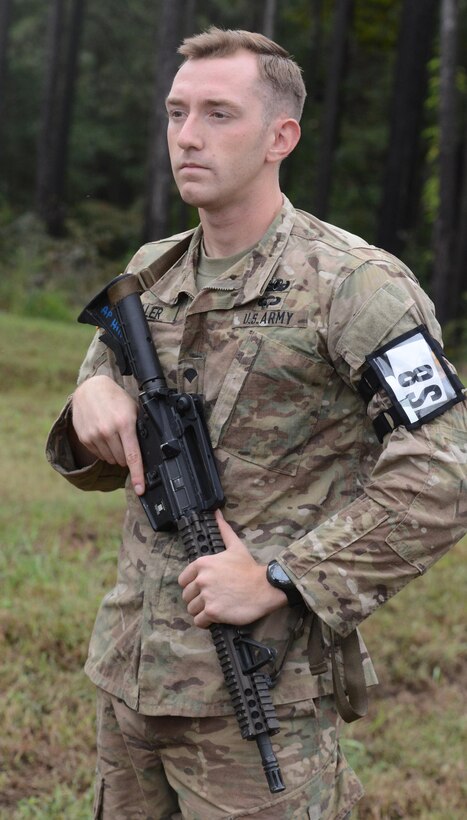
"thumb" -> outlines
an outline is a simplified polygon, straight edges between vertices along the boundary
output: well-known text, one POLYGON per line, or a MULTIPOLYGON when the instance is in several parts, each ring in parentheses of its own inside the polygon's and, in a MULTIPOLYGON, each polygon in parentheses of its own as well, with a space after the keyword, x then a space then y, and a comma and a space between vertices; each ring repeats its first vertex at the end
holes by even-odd
POLYGON ((243 543, 234 531, 230 525, 225 519, 221 511, 219 509, 214 512, 221 536, 224 542, 225 547, 227 550, 236 549, 246 549, 243 543))

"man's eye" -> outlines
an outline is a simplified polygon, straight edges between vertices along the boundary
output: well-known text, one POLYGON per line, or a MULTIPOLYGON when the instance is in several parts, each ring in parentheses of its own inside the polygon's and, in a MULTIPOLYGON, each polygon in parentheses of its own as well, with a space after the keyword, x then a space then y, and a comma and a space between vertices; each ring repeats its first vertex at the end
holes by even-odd
POLYGON ((210 116, 216 119, 225 119, 229 116, 224 112, 220 111, 213 111, 210 116))
POLYGON ((179 119, 183 117, 184 113, 183 111, 179 110, 169 110, 167 113, 169 119, 179 119))

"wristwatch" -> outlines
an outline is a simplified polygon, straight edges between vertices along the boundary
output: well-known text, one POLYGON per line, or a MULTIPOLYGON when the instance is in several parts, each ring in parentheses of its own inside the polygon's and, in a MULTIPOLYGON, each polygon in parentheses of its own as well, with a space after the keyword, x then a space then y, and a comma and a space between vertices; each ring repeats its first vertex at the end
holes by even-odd
POLYGON ((295 606, 303 602, 303 599, 300 593, 287 574, 282 568, 275 558, 267 566, 266 577, 269 583, 274 587, 281 589, 287 596, 289 606, 295 606))

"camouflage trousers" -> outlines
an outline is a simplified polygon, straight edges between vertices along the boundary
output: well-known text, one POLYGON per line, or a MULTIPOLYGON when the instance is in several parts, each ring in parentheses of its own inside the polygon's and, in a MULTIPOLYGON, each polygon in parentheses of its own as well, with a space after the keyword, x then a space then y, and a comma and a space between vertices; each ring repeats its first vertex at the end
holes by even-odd
POLYGON ((237 818, 253 817, 263 820, 343 820, 362 795, 361 784, 341 753, 338 741, 338 720, 332 696, 315 700, 315 714, 298 716, 294 707, 278 707, 277 712, 282 730, 272 739, 287 790, 276 795, 269 793, 256 743, 242 740, 235 717, 155 717, 138 714, 116 698, 98 690, 97 707, 97 770, 94 811, 94 820, 233 820, 237 818))

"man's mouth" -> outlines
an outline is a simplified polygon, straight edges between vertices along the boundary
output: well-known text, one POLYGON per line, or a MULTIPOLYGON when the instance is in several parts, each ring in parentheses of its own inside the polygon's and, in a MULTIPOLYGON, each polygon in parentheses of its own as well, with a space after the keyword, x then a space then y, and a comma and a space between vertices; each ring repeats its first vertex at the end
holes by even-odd
POLYGON ((196 169, 202 170, 206 170, 206 166, 203 166, 199 164, 190 162, 183 162, 179 167, 180 170, 198 170, 196 169))

